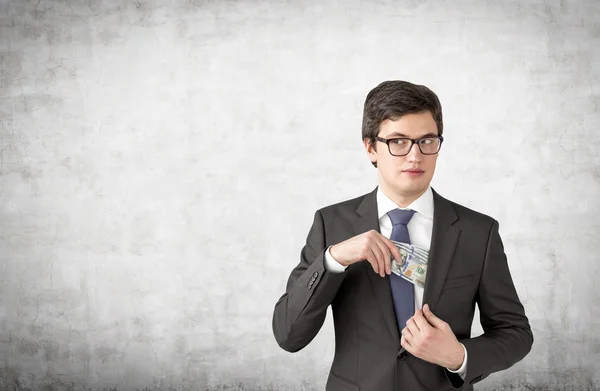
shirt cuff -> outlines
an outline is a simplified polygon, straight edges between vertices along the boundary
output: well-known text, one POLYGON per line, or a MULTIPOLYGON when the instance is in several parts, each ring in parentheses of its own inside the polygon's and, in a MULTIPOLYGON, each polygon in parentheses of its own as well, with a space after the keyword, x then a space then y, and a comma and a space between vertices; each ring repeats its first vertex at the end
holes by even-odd
POLYGON ((332 246, 328 247, 325 253, 325 269, 330 272, 333 273, 341 273, 345 271, 346 267, 337 262, 333 257, 330 252, 330 247, 332 246))
POLYGON ((467 351, 464 345, 461 343, 462 348, 463 346, 464 354, 464 360, 461 366, 458 370, 454 371, 447 368, 446 368, 449 372, 458 374, 464 381, 465 375, 466 377, 467 361, 467 351))

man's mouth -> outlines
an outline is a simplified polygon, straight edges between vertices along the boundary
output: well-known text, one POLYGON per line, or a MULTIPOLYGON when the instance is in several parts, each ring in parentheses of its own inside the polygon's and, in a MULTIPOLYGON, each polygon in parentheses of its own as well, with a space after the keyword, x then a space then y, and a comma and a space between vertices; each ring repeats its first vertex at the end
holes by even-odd
POLYGON ((403 172, 410 176, 421 176, 424 172, 423 170, 417 169, 406 169, 408 170, 404 170, 403 172))

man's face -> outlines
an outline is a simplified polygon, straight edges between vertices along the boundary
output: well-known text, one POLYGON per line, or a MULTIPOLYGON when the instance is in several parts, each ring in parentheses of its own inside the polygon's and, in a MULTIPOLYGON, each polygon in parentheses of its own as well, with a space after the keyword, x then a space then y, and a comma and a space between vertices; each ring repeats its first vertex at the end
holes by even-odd
MULTIPOLYGON (((386 144, 382 142, 376 141, 377 147, 375 151, 368 140, 364 140, 365 147, 371 161, 377 163, 380 185, 385 192, 393 194, 403 198, 415 199, 427 189, 433 177, 438 154, 432 155, 426 155, 422 154, 417 144, 413 145, 407 156, 395 156, 391 155, 386 144), (419 174, 414 174, 409 171, 414 169, 423 171, 419 174)), ((426 111, 418 114, 407 114, 395 121, 385 120, 380 124, 378 136, 387 139, 392 138, 405 137, 416 139, 426 136, 438 136, 437 125, 430 112, 426 111)))

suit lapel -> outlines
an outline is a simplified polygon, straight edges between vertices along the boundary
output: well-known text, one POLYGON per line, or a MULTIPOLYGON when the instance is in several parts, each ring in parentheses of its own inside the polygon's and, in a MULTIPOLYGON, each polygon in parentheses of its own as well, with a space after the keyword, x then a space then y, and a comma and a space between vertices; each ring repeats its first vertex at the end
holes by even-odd
POLYGON ((450 202, 441 196, 432 188, 434 203, 434 213, 432 237, 429 255, 427 272, 424 291, 423 304, 429 304, 431 310, 435 313, 435 307, 438 300, 455 251, 458 238, 461 230, 453 225, 458 218, 450 202))
MULTIPOLYGON (((389 276, 382 277, 374 273, 370 264, 365 266, 364 269, 367 274, 373 289, 376 300, 382 312, 385 321, 394 339, 400 344, 400 338, 394 310, 390 285, 389 276)), ((353 224, 355 235, 363 233, 373 229, 380 233, 376 196, 377 186, 374 191, 366 195, 356 211, 358 217, 353 224)))

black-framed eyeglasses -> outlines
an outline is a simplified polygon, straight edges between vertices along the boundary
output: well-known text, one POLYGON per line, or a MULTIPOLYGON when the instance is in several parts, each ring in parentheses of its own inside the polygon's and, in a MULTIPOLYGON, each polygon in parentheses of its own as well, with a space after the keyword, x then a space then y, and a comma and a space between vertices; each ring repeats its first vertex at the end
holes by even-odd
POLYGON ((412 148, 413 144, 417 144, 422 154, 427 155, 433 155, 438 153, 441 147, 443 140, 443 136, 433 137, 429 136, 417 139, 405 138, 393 138, 387 139, 379 137, 375 137, 376 140, 387 144, 390 154, 394 156, 404 156, 408 154, 412 148))

